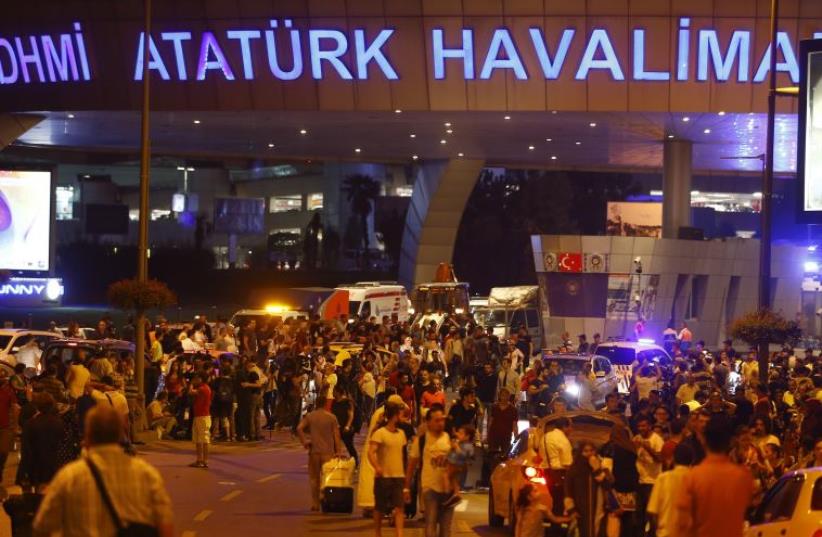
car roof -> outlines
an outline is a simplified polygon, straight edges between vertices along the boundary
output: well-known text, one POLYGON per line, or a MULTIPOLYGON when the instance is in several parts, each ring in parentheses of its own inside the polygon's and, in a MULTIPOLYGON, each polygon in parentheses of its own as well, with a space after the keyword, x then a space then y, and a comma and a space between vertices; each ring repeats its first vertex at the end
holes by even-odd
POLYGON ((598 355, 583 354, 563 353, 555 353, 550 355, 543 355, 543 361, 549 361, 553 359, 572 360, 585 361, 589 361, 594 358, 601 358, 608 359, 598 355))
POLYGON ((78 338, 60 338, 48 343, 48 347, 63 346, 95 348, 102 348, 106 350, 129 350, 133 351, 135 348, 135 344, 131 342, 123 340, 112 339, 94 340, 90 340, 78 338))
POLYGON ((633 349, 640 351, 645 350, 662 350, 664 353, 664 348, 658 345, 650 343, 630 341, 609 341, 598 344, 598 347, 613 347, 633 349))
POLYGON ((59 334, 43 330, 33 330, 22 328, 12 328, 10 329, 0 329, 0 335, 17 335, 22 334, 45 335, 59 337, 59 334))

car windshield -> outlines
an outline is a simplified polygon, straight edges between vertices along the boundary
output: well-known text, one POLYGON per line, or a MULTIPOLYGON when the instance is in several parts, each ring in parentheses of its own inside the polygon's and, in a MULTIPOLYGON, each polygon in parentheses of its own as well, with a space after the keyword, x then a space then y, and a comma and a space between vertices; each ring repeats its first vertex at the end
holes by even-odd
POLYGON ((822 511, 822 477, 816 479, 813 490, 812 494, 811 505, 811 509, 815 511, 822 511))
POLYGON ((549 357, 546 361, 546 366, 549 366, 553 362, 559 363, 563 375, 576 375, 581 371, 582 367, 587 360, 563 358, 553 358, 549 357))
POLYGON ((634 361, 636 353, 634 349, 614 346, 598 346, 595 354, 608 358, 613 365, 631 365, 634 361))
POLYGON ((506 320, 505 310, 499 309, 484 309, 477 309, 474 314, 475 318, 479 325, 487 327, 505 326, 506 320))
POLYGON ((349 316, 358 316, 361 302, 359 301, 349 301, 349 316))
POLYGON ((0 350, 5 350, 7 346, 8 346, 12 338, 12 336, 7 336, 3 335, 5 336, 0 336, 0 350))

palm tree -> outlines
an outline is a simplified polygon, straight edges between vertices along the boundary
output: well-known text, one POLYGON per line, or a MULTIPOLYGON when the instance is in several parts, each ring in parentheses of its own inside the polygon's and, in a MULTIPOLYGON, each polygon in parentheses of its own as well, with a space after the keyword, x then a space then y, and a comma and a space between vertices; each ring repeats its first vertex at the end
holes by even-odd
POLYGON ((341 189, 347 194, 347 198, 353 214, 359 217, 362 237, 363 258, 366 264, 368 263, 369 248, 368 217, 373 210, 372 204, 380 194, 381 188, 380 183, 369 176, 360 174, 355 174, 347 177, 341 189))

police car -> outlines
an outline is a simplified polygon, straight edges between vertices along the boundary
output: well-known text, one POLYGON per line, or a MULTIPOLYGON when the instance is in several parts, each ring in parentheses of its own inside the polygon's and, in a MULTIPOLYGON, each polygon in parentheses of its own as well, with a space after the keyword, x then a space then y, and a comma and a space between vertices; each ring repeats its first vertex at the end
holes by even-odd
POLYGON ((595 349, 596 354, 607 358, 613 366, 619 379, 618 388, 619 393, 628 394, 632 375, 632 364, 643 359, 649 363, 670 363, 671 358, 664 348, 649 340, 641 340, 639 341, 609 341, 599 344, 595 349))

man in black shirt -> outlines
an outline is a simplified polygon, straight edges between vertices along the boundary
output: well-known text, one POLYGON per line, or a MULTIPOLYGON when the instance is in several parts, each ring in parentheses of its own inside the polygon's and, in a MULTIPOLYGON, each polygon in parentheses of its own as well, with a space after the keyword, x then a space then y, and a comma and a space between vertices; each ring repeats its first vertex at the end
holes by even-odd
POLYGON ((464 387, 459 391, 460 399, 450 409, 448 415, 447 426, 449 433, 453 436, 454 432, 460 427, 466 425, 476 426, 477 419, 476 396, 474 390, 470 388, 464 387))

